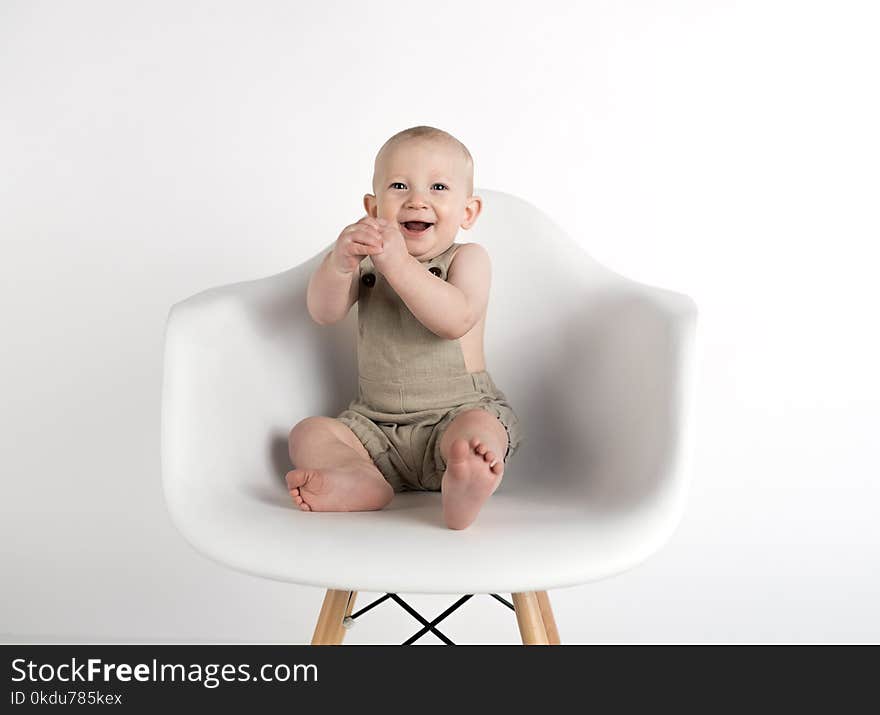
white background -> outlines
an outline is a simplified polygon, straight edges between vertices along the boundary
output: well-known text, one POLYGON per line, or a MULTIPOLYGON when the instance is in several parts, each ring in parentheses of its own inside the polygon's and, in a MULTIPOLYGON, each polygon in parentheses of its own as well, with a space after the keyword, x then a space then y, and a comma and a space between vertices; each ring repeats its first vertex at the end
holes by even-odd
MULTIPOLYGON (((689 294, 698 302, 705 355, 696 380, 693 488, 686 517, 668 546, 641 567, 613 579, 550 593, 564 642, 859 642, 880 640, 880 519, 878 268, 880 173, 877 18, 869 3, 843 2, 384 2, 4 2, 0 4, 0 316, 2 320, 0 448, 0 639, 9 642, 309 642, 323 595, 322 590, 256 579, 224 568, 198 555, 175 530, 165 510, 160 480, 159 423, 164 322, 170 305, 210 286, 273 275, 305 261, 361 215, 375 153, 388 136, 416 123, 443 127, 467 144, 476 161, 476 185, 519 195, 547 212, 604 265, 637 280, 689 294)), ((475 597, 442 628, 457 642, 518 643, 514 615, 488 596, 475 597)), ((388 602, 361 620, 346 642, 400 642, 418 628, 408 615, 388 602)), ((455 597, 411 596, 427 616, 441 612, 455 597)))

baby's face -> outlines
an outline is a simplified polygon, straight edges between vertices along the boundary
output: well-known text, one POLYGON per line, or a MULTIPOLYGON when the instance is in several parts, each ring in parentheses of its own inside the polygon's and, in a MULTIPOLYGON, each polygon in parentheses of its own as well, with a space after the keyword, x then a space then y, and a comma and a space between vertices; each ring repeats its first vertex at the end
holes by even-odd
POLYGON ((374 195, 368 194, 363 198, 366 211, 371 216, 396 222, 405 240, 409 253, 420 260, 427 261, 446 250, 453 243, 459 228, 468 229, 474 223, 481 208, 481 198, 472 196, 472 170, 462 152, 455 147, 437 140, 409 139, 389 149, 378 157, 374 177, 374 195), (411 221, 431 223, 426 229, 407 223, 411 221))

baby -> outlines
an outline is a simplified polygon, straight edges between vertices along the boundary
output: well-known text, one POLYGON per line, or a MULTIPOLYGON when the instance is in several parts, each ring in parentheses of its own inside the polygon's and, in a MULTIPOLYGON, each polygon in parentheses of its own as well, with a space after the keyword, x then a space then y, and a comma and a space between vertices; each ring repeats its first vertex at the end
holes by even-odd
POLYGON ((358 302, 358 397, 336 418, 317 416, 301 420, 289 433, 289 450, 294 469, 285 476, 294 502, 304 511, 347 511, 378 510, 388 505, 396 492, 411 490, 441 491, 444 522, 451 529, 467 528, 502 480, 505 464, 521 443, 520 421, 486 370, 483 341, 491 274, 489 254, 479 243, 454 243, 458 229, 474 226, 482 207, 482 198, 473 195, 473 161, 467 148, 450 134, 432 127, 418 126, 397 133, 382 146, 374 161, 373 194, 364 195, 365 217, 341 230, 334 246, 309 280, 306 305, 312 318, 320 325, 336 324, 358 302))

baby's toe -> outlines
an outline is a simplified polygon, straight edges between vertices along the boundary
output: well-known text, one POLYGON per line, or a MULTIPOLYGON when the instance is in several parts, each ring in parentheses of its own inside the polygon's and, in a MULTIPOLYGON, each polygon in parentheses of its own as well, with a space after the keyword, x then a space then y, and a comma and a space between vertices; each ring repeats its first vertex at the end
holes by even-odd
POLYGON ((483 455, 487 452, 487 447, 484 443, 479 443, 475 448, 475 450, 478 454, 483 455))
POLYGON ((469 444, 463 439, 455 439, 450 447, 449 460, 447 461, 458 462, 468 459, 470 453, 469 450, 469 444))
POLYGON ((491 464, 494 461, 496 461, 496 457, 494 453, 490 451, 486 451, 484 455, 483 454, 484 461, 491 464))

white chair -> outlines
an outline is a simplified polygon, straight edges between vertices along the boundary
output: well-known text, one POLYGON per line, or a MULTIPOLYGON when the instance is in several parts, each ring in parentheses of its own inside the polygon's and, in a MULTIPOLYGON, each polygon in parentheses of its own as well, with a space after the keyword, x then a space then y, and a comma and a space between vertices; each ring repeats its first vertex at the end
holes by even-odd
MULTIPOLYGON (((469 528, 455 531, 444 527, 439 492, 400 492, 383 511, 342 513, 303 512, 296 508, 286 488, 289 430, 310 415, 336 415, 356 393, 356 306, 342 323, 320 327, 311 320, 306 309, 306 282, 331 245, 299 266, 270 277, 211 288, 172 306, 167 320, 162 405, 162 467, 165 498, 175 526, 198 551, 224 565, 256 576, 328 589, 312 643, 341 643, 357 590, 385 593, 407 608, 397 593, 484 594, 511 593, 523 643, 559 643, 546 591, 616 575, 644 561, 667 541, 682 517, 688 483, 690 389, 696 346, 696 305, 688 296, 628 280, 598 264, 543 213, 517 196, 479 189, 485 207, 476 225, 455 240, 484 244, 492 258, 493 274, 485 339, 487 368, 521 417, 526 439, 507 467, 501 485, 469 528)), ((435 628, 442 618, 429 622, 411 611, 427 630, 450 642, 435 628)))

